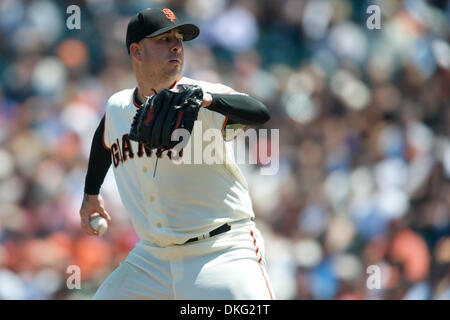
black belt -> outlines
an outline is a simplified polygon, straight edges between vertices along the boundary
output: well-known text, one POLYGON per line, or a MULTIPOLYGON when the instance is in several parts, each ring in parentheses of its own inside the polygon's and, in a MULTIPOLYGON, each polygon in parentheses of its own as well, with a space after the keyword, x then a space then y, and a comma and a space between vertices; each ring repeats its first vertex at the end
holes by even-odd
POLYGON ((193 242, 196 241, 210 237, 229 231, 231 228, 229 224, 227 223, 224 224, 208 233, 208 236, 203 235, 201 236, 192 238, 186 241, 185 243, 193 242))

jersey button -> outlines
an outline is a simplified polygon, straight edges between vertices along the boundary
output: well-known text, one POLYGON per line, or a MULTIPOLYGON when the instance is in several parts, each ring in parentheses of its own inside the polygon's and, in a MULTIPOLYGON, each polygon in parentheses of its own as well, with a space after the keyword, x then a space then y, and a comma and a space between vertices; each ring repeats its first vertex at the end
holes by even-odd
POLYGON ((155 199, 156 198, 152 195, 150 195, 149 198, 150 202, 153 202, 155 199))
POLYGON ((162 225, 159 221, 157 224, 158 229, 159 228, 163 227, 162 226, 162 225))
POLYGON ((147 171, 147 167, 142 167, 142 170, 145 174, 147 171))

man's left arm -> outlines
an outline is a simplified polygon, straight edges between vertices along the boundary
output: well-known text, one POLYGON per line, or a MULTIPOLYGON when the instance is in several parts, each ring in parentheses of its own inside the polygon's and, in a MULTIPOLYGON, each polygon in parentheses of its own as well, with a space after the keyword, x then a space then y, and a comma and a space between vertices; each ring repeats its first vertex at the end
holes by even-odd
POLYGON ((250 96, 242 94, 217 94, 204 92, 204 103, 201 105, 209 110, 217 112, 225 116, 233 123, 247 125, 260 125, 268 121, 270 118, 269 112, 266 106, 258 100, 250 96))

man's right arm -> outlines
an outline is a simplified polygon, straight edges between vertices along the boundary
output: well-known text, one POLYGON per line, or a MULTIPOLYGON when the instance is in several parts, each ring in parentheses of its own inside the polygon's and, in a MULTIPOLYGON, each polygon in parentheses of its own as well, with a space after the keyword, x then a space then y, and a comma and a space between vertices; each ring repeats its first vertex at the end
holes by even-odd
POLYGON ((104 115, 101 121, 95 132, 92 142, 89 159, 88 169, 85 181, 85 185, 84 192, 90 195, 95 195, 99 194, 101 186, 103 182, 108 170, 112 163, 110 151, 104 146, 103 140, 103 136, 105 121, 105 117, 104 115))
POLYGON ((88 170, 86 175, 83 201, 80 209, 81 225, 82 229, 89 235, 99 235, 96 231, 91 228, 90 223, 91 217, 96 213, 105 218, 109 223, 111 219, 109 215, 104 208, 104 202, 100 194, 100 189, 108 170, 112 163, 110 151, 103 145, 103 136, 105 120, 105 117, 103 117, 94 135, 92 142, 89 159, 88 170))

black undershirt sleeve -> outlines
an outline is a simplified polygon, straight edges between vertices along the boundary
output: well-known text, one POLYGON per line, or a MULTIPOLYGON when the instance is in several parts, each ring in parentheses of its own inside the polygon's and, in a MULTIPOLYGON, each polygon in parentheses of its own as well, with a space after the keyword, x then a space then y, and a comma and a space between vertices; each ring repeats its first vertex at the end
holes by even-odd
POLYGON ((112 162, 111 158, 111 154, 109 150, 104 147, 103 140, 104 125, 105 119, 104 115, 102 119, 96 130, 93 138, 90 152, 88 168, 85 181, 85 186, 84 191, 86 194, 95 195, 99 194, 101 186, 109 168, 112 162))
POLYGON ((213 99, 211 105, 207 109, 220 113, 227 117, 231 123, 250 125, 259 125, 267 122, 270 118, 269 112, 267 108, 263 103, 252 97, 240 94, 218 94, 210 93, 213 99))

